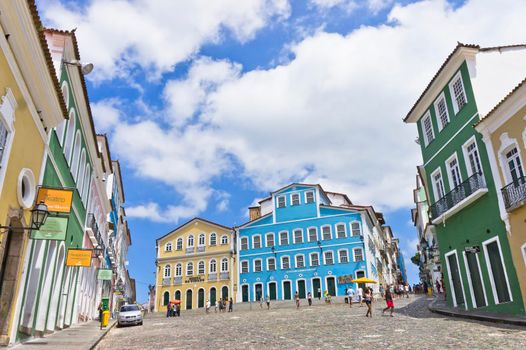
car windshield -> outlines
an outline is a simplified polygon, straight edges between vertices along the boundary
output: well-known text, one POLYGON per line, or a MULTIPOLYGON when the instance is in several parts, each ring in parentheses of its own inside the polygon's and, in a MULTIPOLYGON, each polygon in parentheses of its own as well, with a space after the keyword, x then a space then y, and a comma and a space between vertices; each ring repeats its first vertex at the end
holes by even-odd
POLYGON ((126 305, 121 307, 120 312, 134 311, 138 311, 139 310, 137 305, 126 305))

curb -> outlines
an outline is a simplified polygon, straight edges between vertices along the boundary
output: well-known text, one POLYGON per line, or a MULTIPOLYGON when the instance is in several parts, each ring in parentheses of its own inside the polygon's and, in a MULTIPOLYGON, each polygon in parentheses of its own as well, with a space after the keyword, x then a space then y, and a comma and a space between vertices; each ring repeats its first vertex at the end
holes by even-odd
POLYGON ((93 350, 100 342, 105 336, 117 323, 117 321, 114 321, 102 334, 89 349, 89 350, 93 350))
POLYGON ((438 308, 433 305, 438 301, 436 297, 428 306, 428 308, 431 312, 448 316, 468 319, 488 322, 505 324, 509 324, 519 326, 526 327, 526 319, 512 318, 509 317, 503 318, 491 315, 486 315, 478 313, 472 313, 456 312, 450 309, 438 308))

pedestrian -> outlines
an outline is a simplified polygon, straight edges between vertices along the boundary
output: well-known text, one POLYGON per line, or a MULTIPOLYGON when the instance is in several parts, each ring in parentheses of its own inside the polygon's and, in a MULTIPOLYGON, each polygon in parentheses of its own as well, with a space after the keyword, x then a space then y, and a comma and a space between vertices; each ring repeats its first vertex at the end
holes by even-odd
POLYGON ((229 308, 228 312, 233 312, 233 298, 231 297, 229 301, 229 308))
POLYGON ((222 298, 220 298, 218 304, 219 302, 218 306, 220 314, 222 311, 223 304, 222 302, 222 298))
POLYGON ((372 290, 368 288, 365 288, 363 298, 367 307, 367 310, 366 317, 372 317, 372 290))
POLYGON ((382 284, 380 284, 379 289, 380 294, 383 298, 384 295, 384 291, 385 292, 384 288, 382 284))
POLYGON ((167 318, 171 316, 171 303, 168 303, 166 307, 167 307, 167 311, 166 316, 167 318))
POLYGON ((348 288, 347 293, 348 298, 349 300, 349 304, 351 308, 352 306, 352 302, 355 295, 355 293, 353 289, 352 288, 348 288))
POLYGON ((437 277, 436 282, 436 287, 437 293, 440 293, 441 291, 439 279, 437 277))
POLYGON ((227 300, 225 297, 222 302, 222 308, 223 312, 226 312, 226 304, 227 300))
POLYGON ((406 298, 409 298, 409 285, 406 283, 404 286, 404 290, 406 298))
POLYGON ((216 300, 214 304, 215 313, 217 313, 218 305, 218 300, 216 300))
POLYGON ((259 303, 261 310, 263 306, 263 298, 262 294, 260 294, 259 299, 259 303))
POLYGON ((267 310, 271 309, 270 308, 270 299, 269 295, 266 296, 266 300, 267 310))
POLYGON ((210 309, 210 302, 208 299, 206 302, 205 308, 206 314, 208 314, 210 309))
POLYGON ((389 289, 387 289, 385 293, 385 299, 387 307, 383 309, 382 314, 382 316, 385 312, 386 311, 390 309, 390 316, 393 317, 394 305, 393 298, 391 293, 389 289))
POLYGON ((295 296, 295 301, 297 309, 299 309, 300 305, 300 299, 298 291, 296 291, 295 296))
POLYGON ((311 306, 312 306, 312 296, 311 292, 308 292, 307 298, 308 300, 308 305, 311 306))
POLYGON ((358 300, 361 308, 363 305, 363 290, 359 285, 358 287, 358 291, 357 289, 358 293, 357 292, 358 296, 358 300))
POLYGON ((320 301, 321 299, 321 288, 318 288, 317 292, 318 290, 318 297, 320 301))
POLYGON ((103 326, 103 311, 102 302, 100 302, 98 307, 99 319, 100 325, 100 329, 104 328, 103 327, 102 324, 103 326))

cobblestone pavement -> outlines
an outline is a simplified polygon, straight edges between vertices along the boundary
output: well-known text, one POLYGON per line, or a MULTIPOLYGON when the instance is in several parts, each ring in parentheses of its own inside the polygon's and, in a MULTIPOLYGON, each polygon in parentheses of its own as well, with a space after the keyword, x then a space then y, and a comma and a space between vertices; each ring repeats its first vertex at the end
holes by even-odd
POLYGON ((413 297, 409 299, 395 300, 396 312, 394 317, 382 316, 380 312, 385 303, 380 300, 374 303, 373 319, 364 317, 367 308, 354 305, 351 310, 346 304, 303 306, 298 310, 289 307, 280 309, 262 310, 258 306, 251 310, 237 310, 233 313, 212 313, 207 315, 201 310, 188 312, 180 318, 165 318, 158 314, 145 318, 144 326, 113 328, 96 349, 314 349, 498 349, 526 349, 526 329, 518 327, 471 321, 437 315, 428 311, 427 306, 431 299, 424 297, 413 297))

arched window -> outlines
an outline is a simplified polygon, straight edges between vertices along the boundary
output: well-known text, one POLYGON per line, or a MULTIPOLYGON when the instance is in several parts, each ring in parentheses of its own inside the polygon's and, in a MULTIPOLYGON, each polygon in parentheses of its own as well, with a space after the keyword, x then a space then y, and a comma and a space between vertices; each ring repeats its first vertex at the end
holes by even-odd
POLYGON ((81 150, 81 146, 80 131, 78 131, 75 137, 72 160, 71 161, 70 171, 73 176, 74 179, 76 179, 79 165, 79 161, 81 150))
POLYGON ((204 261, 199 261, 198 266, 198 274, 201 275, 205 274, 205 265, 204 261))
POLYGON ((217 237, 216 233, 212 232, 210 235, 210 244, 211 246, 215 246, 217 243, 217 237))
POLYGON ((182 265, 183 264, 180 263, 176 264, 175 271, 175 276, 181 276, 182 274, 182 265))
POLYGON ((198 241, 198 245, 200 246, 204 246, 205 244, 205 234, 203 233, 202 232, 199 236, 198 241))
POLYGON ((194 247, 194 237, 195 236, 192 235, 188 236, 187 242, 187 246, 190 247, 194 247))
POLYGON ((212 273, 216 273, 217 269, 216 261, 215 259, 211 259, 209 263, 209 272, 212 273))
POLYGON ((165 265, 164 270, 164 275, 163 273, 164 278, 169 278, 171 275, 171 269, 170 265, 165 265))
POLYGON ((78 170, 76 174, 75 175, 77 187, 79 191, 80 196, 82 197, 82 192, 84 180, 84 174, 86 163, 86 154, 85 149, 82 149, 80 159, 78 170))
POLYGON ((88 163, 86 166, 84 183, 83 194, 83 198, 85 203, 87 203, 87 199, 89 194, 89 188, 91 176, 90 167, 88 163))
POLYGON ((221 261, 221 271, 223 272, 227 272, 228 270, 228 260, 227 258, 223 258, 221 261))
POLYGON ((73 146, 76 127, 75 113, 73 109, 70 110, 69 116, 67 132, 65 141, 64 146, 64 153, 68 164, 71 164, 71 157, 73 146))
POLYGON ((176 249, 178 250, 182 250, 183 244, 183 240, 182 238, 178 238, 176 242, 176 249))
POLYGON ((188 276, 192 276, 193 274, 193 264, 192 262, 188 262, 186 268, 186 275, 188 276))
POLYGON ((227 235, 223 235, 221 238, 221 244, 224 245, 228 244, 228 237, 227 235))
POLYGON ((172 243, 169 242, 165 244, 165 251, 169 252, 172 251, 172 243))

